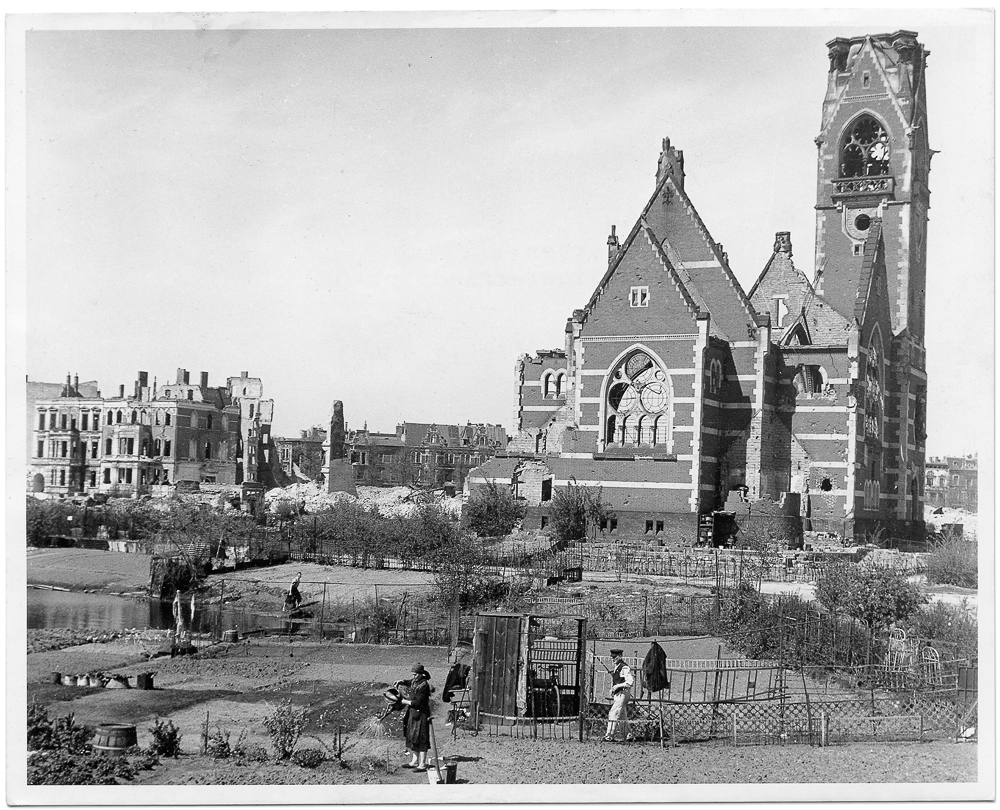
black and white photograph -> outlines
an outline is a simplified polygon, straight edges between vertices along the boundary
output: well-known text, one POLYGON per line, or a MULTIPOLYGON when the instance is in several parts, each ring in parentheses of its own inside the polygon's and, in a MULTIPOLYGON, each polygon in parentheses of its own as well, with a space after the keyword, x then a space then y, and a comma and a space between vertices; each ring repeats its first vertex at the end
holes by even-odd
POLYGON ((266 13, 25 13, 6 16, 7 802, 17 805, 902 801, 995 799, 995 41, 994 10, 888 8, 871 10, 425 11, 266 13))

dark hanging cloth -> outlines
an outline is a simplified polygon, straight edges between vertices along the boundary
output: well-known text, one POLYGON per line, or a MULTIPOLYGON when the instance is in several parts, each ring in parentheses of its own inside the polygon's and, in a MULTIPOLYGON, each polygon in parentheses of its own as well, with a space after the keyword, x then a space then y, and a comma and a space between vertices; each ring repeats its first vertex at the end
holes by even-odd
POLYGON ((444 702, 450 702, 456 690, 465 689, 470 667, 457 662, 451 666, 446 678, 442 699, 444 702))
POLYGON ((661 646, 655 641, 652 642, 643 662, 643 668, 645 688, 651 692, 658 692, 671 686, 666 668, 666 656, 661 646))

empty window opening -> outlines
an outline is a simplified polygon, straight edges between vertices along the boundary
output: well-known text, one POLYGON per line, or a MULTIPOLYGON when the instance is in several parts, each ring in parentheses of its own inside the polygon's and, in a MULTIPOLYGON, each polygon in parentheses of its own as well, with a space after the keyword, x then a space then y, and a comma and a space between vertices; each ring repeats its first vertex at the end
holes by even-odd
POLYGON ((664 530, 664 520, 657 520, 655 523, 655 534, 661 534, 664 530))
POLYGON ((862 255, 862 246, 859 242, 853 245, 853 255, 858 256, 862 255))
POLYGON ((135 409, 131 413, 131 424, 136 424, 138 421, 138 413, 135 409))
POLYGON ((645 534, 651 534, 654 530, 654 520, 645 520, 645 534))
POLYGON ((165 414, 165 424, 166 426, 170 426, 172 421, 171 419, 171 415, 169 412, 165 414))
POLYGON ((130 467, 125 470, 125 483, 131 484, 133 480, 133 471, 130 467))
POLYGON ((616 533, 618 526, 618 522, 617 518, 611 518, 609 522, 609 533, 616 533))
POLYGON ((111 469, 107 468, 103 470, 103 483, 110 484, 111 482, 111 469))
POLYGON ((547 516, 542 516, 540 519, 540 527, 541 529, 545 529, 547 527, 549 519, 547 516))
POLYGON ((122 411, 118 410, 116 414, 115 420, 117 424, 121 424, 122 423, 123 415, 122 411))
POLYGON ((61 442, 60 453, 61 457, 65 458, 68 454, 68 445, 66 441, 61 442))
POLYGON ((81 429, 86 432, 89 428, 89 415, 85 412, 81 417, 81 429))
POLYGON ((63 469, 59 471, 59 482, 60 486, 64 486, 66 482, 66 470, 63 469))
POLYGON ((49 429, 53 431, 56 427, 57 417, 55 413, 50 413, 49 418, 49 429))
POLYGON ((127 438, 126 453, 128 455, 134 455, 135 451, 135 438, 127 438))
POLYGON ((866 89, 870 87, 870 73, 866 70, 862 75, 862 87, 866 89))
POLYGON ((39 417, 38 430, 45 430, 45 414, 40 412, 39 417))
POLYGON ((633 286, 630 290, 630 306, 634 308, 639 307, 647 307, 649 300, 649 290, 648 286, 633 286))
POLYGON ((843 142, 841 153, 841 177, 854 177, 877 176, 887 174, 889 166, 889 150, 888 133, 872 116, 862 115, 848 131, 843 142))
POLYGON ((823 478, 820 485, 820 490, 827 492, 832 491, 832 483, 830 478, 823 478))
POLYGON ((204 448, 204 458, 207 460, 212 458, 212 447, 211 442, 206 442, 204 448))
POLYGON ((249 409, 249 417, 253 419, 255 412, 255 406, 252 404, 250 404, 249 409))
POLYGON ((110 425, 113 423, 113 414, 110 410, 107 415, 107 424, 110 425))
POLYGON ((163 455, 168 458, 171 454, 171 440, 164 440, 163 449, 163 455))
POLYGON ((67 427, 67 416, 63 413, 60 418, 60 428, 64 431, 67 427))
POLYGON ((212 430, 213 426, 213 416, 212 414, 208 414, 207 419, 207 428, 212 430))
POLYGON ((98 449, 99 445, 97 441, 93 441, 91 444, 91 458, 97 458, 98 454, 98 449))
POLYGON ((97 483, 96 476, 96 471, 91 471, 90 474, 89 485, 91 488, 96 487, 97 483))
POLYGON ((193 391, 194 390, 190 389, 187 392, 187 399, 193 401, 193 391))
POLYGON ((550 501, 552 497, 552 479, 543 479, 541 486, 541 501, 550 501))
POLYGON ((36 457, 40 458, 44 457, 44 441, 38 441, 37 446, 36 457))
POLYGON ((109 438, 105 440, 105 454, 110 456, 112 453, 112 440, 113 439, 109 438))
POLYGON ((154 439, 154 454, 157 456, 161 455, 161 451, 162 445, 160 439, 154 439))

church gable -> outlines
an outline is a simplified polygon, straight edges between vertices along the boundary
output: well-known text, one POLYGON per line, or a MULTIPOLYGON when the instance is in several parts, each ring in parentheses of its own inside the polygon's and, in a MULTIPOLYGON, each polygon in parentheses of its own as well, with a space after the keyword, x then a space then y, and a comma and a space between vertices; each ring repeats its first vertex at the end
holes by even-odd
POLYGON ((639 221, 589 303, 583 334, 590 335, 632 335, 696 334, 698 305, 655 242, 652 232, 639 221))
POLYGON ((755 321, 755 314, 750 303, 728 265, 728 258, 712 237, 676 175, 668 175, 659 193, 645 213, 645 218, 656 239, 692 294, 704 301, 711 316, 711 329, 713 334, 728 340, 745 340, 755 321))
POLYGON ((792 258, 792 246, 789 232, 779 232, 775 237, 774 252, 749 293, 750 301, 757 312, 770 314, 773 332, 779 343, 787 335, 802 312, 805 305, 813 295, 813 288, 806 276, 795 268, 792 258))
POLYGON ((864 328, 869 321, 889 321, 890 304, 887 291, 884 244, 880 222, 876 219, 872 224, 870 237, 866 240, 859 286, 856 292, 854 315, 856 322, 864 328))

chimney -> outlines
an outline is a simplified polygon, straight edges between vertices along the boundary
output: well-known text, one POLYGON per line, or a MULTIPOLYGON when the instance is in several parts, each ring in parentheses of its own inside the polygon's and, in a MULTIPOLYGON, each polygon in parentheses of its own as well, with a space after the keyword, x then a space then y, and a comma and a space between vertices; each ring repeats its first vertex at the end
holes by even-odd
POLYGON ((208 386, 209 377, 208 372, 202 371, 200 377, 200 386, 203 388, 207 388, 208 386))
POLYGON ((609 265, 614 259, 618 253, 619 245, 619 241, 616 235, 616 229, 615 225, 611 225, 611 232, 607 240, 608 252, 608 257, 609 265))
POLYGON ((676 186, 683 191, 684 187, 684 167, 683 152, 671 146, 670 138, 663 138, 661 155, 658 162, 657 183, 661 182, 666 175, 671 175, 676 186))
POLYGON ((125 388, 124 384, 120 384, 119 389, 119 398, 124 399, 125 395, 125 388))
POLYGON ((176 384, 183 384, 185 380, 184 379, 186 372, 184 368, 177 368, 176 384))
POLYGON ((76 393, 79 394, 79 381, 78 374, 75 374, 73 378, 73 388, 76 393))
POLYGON ((183 381, 184 384, 190 384, 190 372, 186 370, 184 370, 183 381))
POLYGON ((138 376, 139 384, 140 388, 144 388, 148 387, 148 373, 144 371, 139 371, 138 376))
POLYGON ((241 378, 244 379, 248 378, 248 371, 241 371, 241 378))
POLYGON ((774 253, 786 253, 791 257, 792 251, 792 246, 790 232, 777 232, 775 238, 774 249, 774 253))

